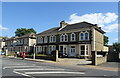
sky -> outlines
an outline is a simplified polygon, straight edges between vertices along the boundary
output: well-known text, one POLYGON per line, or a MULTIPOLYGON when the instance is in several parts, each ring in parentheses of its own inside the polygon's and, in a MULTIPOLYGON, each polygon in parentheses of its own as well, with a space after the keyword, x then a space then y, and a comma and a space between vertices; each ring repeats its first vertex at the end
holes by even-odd
POLYGON ((5 36, 11 37, 15 35, 14 33, 17 28, 33 28, 39 33, 43 31, 54 27, 58 27, 60 22, 60 21, 64 20, 68 23, 70 23, 70 24, 79 22, 86 21, 93 24, 98 24, 106 33, 105 35, 109 37, 109 44, 111 44, 118 41, 118 20, 117 22, 118 16, 118 3, 116 2, 3 2, 2 5, 2 23, 0 26, 0 31, 2 31, 2 35, 1 33, 0 35, 5 36))

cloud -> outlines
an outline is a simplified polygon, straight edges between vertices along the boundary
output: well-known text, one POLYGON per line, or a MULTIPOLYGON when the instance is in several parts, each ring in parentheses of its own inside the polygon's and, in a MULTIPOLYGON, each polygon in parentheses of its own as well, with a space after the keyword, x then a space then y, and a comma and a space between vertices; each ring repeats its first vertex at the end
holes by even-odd
POLYGON ((0 25, 0 30, 9 30, 9 28, 4 27, 0 25))
POLYGON ((107 32, 113 32, 111 31, 118 32, 118 24, 116 23, 114 24, 113 24, 106 26, 103 27, 103 30, 107 32))
POLYGON ((118 17, 119 16, 115 13, 107 12, 109 13, 94 13, 82 15, 80 16, 76 14, 78 13, 71 14, 69 18, 69 22, 68 20, 67 23, 71 24, 85 21, 93 24, 98 24, 100 28, 101 26, 106 32, 110 32, 114 30, 118 29, 117 21, 118 17))

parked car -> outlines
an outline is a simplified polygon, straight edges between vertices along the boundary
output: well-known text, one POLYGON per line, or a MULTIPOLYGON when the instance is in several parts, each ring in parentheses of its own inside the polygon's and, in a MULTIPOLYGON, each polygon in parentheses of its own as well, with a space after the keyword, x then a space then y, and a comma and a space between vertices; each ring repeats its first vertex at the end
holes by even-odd
MULTIPOLYGON (((60 51, 59 50, 58 55, 59 58, 68 57, 68 55, 67 54, 60 51)), ((52 51, 51 54, 53 57, 54 53, 55 52, 57 51, 52 51)))
POLYGON ((1 55, 5 55, 5 52, 3 51, 1 51, 1 55))

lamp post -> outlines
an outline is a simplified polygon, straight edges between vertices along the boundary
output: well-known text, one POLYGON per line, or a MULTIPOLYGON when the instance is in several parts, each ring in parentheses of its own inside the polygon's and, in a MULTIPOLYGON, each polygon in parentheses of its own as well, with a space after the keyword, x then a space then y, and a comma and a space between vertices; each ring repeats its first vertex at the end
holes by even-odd
POLYGON ((36 44, 34 42, 33 48, 34 56, 33 54, 33 59, 35 59, 35 50, 36 44))

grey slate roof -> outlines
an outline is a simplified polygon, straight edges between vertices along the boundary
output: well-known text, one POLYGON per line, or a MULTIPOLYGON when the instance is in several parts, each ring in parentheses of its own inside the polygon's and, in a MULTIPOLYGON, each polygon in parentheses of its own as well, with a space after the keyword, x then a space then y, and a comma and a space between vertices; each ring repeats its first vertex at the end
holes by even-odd
POLYGON ((58 32, 58 31, 60 27, 55 27, 50 29, 49 29, 38 34, 37 35, 41 34, 45 34, 58 32))
POLYGON ((98 29, 100 28, 96 25, 98 24, 93 24, 86 22, 79 22, 81 23, 69 24, 65 27, 60 30, 59 31, 60 27, 57 27, 49 29, 38 34, 36 35, 45 34, 53 33, 57 32, 70 30, 83 28, 87 28, 94 27, 99 31, 102 33, 106 33, 101 29, 98 29))
POLYGON ((96 26, 96 25, 88 23, 89 22, 79 22, 81 23, 77 23, 68 25, 61 30, 62 31, 70 30, 75 29, 84 28, 96 26))
POLYGON ((32 36, 36 34, 34 33, 30 33, 26 34, 22 36, 18 37, 21 38, 32 37, 34 37, 32 36))

